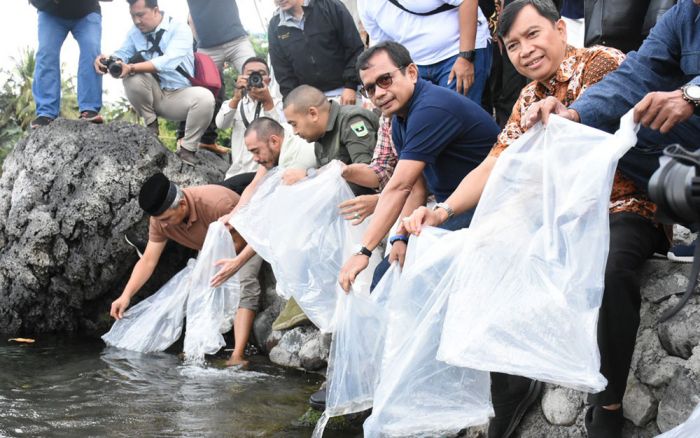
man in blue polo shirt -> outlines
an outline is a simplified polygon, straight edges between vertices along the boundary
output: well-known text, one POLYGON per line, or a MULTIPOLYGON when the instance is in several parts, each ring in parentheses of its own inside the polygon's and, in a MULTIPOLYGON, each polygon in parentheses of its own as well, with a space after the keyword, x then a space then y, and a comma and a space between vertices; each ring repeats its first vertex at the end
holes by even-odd
MULTIPOLYGON (((394 173, 384 189, 371 222, 363 238, 357 253, 347 260, 339 275, 339 283, 347 292, 358 273, 367 267, 370 253, 381 241, 399 216, 406 217, 417 207, 424 204, 427 191, 433 193, 438 203, 436 207, 446 209, 450 218, 442 227, 453 230, 468 226, 472 215, 472 211, 453 217, 450 207, 442 203, 459 184, 464 176, 477 166, 488 154, 500 131, 493 119, 477 104, 458 94, 420 79, 418 69, 405 47, 398 43, 386 41, 364 51, 357 60, 364 93, 386 116, 392 116, 392 135, 399 160, 394 173)), ((400 224, 396 235, 389 239, 393 245, 390 260, 398 259, 402 263, 407 236, 400 224)), ((381 264, 375 275, 375 282, 382 270, 381 264)))

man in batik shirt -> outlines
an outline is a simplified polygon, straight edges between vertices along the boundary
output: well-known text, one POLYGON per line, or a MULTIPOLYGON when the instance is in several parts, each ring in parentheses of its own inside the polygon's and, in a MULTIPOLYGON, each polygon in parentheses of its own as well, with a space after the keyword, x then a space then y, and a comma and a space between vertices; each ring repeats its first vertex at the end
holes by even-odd
MULTIPOLYGON (((499 155, 525 131, 521 123, 532 111, 537 111, 545 98, 552 96, 567 106, 621 63, 625 56, 617 50, 600 46, 586 49, 576 49, 566 44, 566 28, 551 0, 515 0, 504 9, 499 22, 499 35, 512 63, 520 73, 535 80, 523 89, 510 117, 491 152, 483 163, 466 176, 455 192, 445 201, 456 214, 474 208, 499 155)), ((656 207, 632 181, 618 171, 615 175, 610 204, 610 246, 605 275, 605 288, 598 324, 598 340, 601 357, 601 372, 609 382, 605 391, 589 396, 591 406, 586 414, 585 423, 589 438, 620 437, 624 420, 621 407, 639 324, 640 297, 639 268, 655 252, 666 252, 669 242, 662 228, 652 220, 656 207)), ((512 434, 529 405, 535 401, 542 384, 522 377, 492 373, 492 396, 496 415, 489 427, 489 437, 507 437, 512 434)), ((411 232, 416 233, 425 225, 438 225, 447 219, 444 209, 431 210, 421 207, 414 212, 405 226, 411 232)))

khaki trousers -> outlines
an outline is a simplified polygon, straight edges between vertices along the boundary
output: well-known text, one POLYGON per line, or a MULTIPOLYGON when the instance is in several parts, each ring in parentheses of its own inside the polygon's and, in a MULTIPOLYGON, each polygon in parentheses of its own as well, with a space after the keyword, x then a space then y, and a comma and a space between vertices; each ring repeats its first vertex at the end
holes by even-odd
POLYGON ((160 85, 152 74, 136 74, 123 79, 123 83, 128 100, 147 125, 155 121, 158 116, 174 121, 186 121, 186 127, 182 147, 193 152, 197 150, 202 135, 211 122, 214 110, 214 96, 207 88, 191 86, 175 90, 162 90, 160 85))

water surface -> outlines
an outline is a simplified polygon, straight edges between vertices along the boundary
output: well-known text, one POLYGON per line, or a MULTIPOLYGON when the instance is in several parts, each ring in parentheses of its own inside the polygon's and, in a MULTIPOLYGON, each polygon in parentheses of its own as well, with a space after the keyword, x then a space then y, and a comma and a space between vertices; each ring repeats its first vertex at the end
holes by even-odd
POLYGON ((202 368, 184 365, 175 354, 163 353, 146 355, 106 347, 98 340, 52 337, 38 337, 35 344, 11 344, 5 336, 0 338, 0 437, 30 436, 101 437, 105 436, 144 437, 158 436, 197 437, 209 436, 224 437, 309 437, 312 429, 295 426, 295 421, 306 412, 308 398, 319 386, 323 379, 320 375, 278 368, 261 356, 253 356, 249 372, 223 368, 223 359, 213 360, 213 366, 202 368))

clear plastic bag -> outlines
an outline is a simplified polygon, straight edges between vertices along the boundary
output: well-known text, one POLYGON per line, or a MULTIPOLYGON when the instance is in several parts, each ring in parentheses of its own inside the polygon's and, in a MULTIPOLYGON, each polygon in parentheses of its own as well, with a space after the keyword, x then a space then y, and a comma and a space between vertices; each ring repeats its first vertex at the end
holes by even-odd
POLYGON ((190 289, 186 309, 186 332, 183 349, 187 362, 202 363, 206 354, 214 354, 221 348, 225 346, 225 342, 221 334, 230 330, 240 297, 240 287, 236 274, 230 278, 219 287, 213 288, 210 285, 211 278, 221 269, 214 264, 218 259, 234 258, 236 255, 232 238, 225 225, 219 222, 213 222, 209 227, 202 250, 198 253, 197 261, 190 275, 190 289))
POLYGON ((453 232, 426 227, 419 238, 411 237, 407 254, 420 254, 406 261, 398 286, 391 289, 387 305, 388 317, 384 356, 380 380, 374 394, 373 412, 364 425, 365 437, 392 437, 396 436, 425 437, 437 437, 456 434, 462 428, 486 422, 493 412, 490 400, 490 379, 488 373, 448 365, 435 359, 441 333, 447 300, 450 290, 448 276, 444 275, 452 262, 453 255, 461 250, 453 232))
POLYGON ((216 222, 210 225, 203 247, 196 260, 190 259, 186 267, 165 284, 159 291, 126 311, 123 318, 115 322, 109 332, 101 337, 107 345, 119 348, 147 353, 165 350, 179 339, 184 323, 185 316, 187 316, 187 327, 184 350, 187 357, 196 360, 206 353, 215 353, 223 344, 223 339, 220 334, 229 330, 239 301, 240 289, 236 275, 229 279, 221 286, 217 288, 208 287, 211 277, 219 270, 213 264, 217 259, 236 257, 231 235, 223 224, 216 222))
POLYGON ((501 155, 488 181, 466 238, 451 270, 454 281, 437 358, 453 365, 524 376, 595 393, 605 388, 606 380, 599 372, 600 360, 597 343, 598 310, 602 300, 604 272, 609 244, 608 207, 616 162, 636 141, 636 128, 629 113, 621 122, 621 129, 615 136, 554 116, 546 127, 535 126, 512 145, 501 155))
POLYGON ((338 309, 336 315, 336 325, 331 344, 327 372, 327 385, 326 408, 313 433, 313 438, 321 438, 328 417, 357 413, 371 408, 374 392, 379 380, 385 341, 387 316, 386 303, 390 292, 398 283, 400 276, 400 268, 397 263, 392 265, 370 295, 368 289, 358 290, 355 286, 347 296, 339 287, 338 309))
POLYGON ((685 422, 674 428, 656 437, 657 438, 695 438, 700 437, 700 403, 691 414, 689 418, 685 422))
MULTIPOLYGON (((315 176, 291 185, 282 184, 283 169, 277 168, 271 170, 259 185, 249 203, 238 211, 231 221, 234 226, 261 257, 271 264, 277 281, 277 293, 286 298, 293 297, 312 322, 324 332, 333 332, 333 319, 337 298, 336 289, 337 277, 343 262, 352 254, 353 248, 360 241, 368 221, 355 227, 340 215, 338 204, 355 196, 341 175, 343 166, 339 161, 333 161, 319 170, 315 176)), ((356 287, 370 283, 373 267, 378 261, 375 255, 368 268, 356 280, 356 287)))
POLYGON ((127 310, 121 320, 115 321, 110 330, 102 338, 107 345, 123 349, 146 353, 163 351, 177 341, 181 336, 189 287, 190 274, 194 266, 194 260, 190 259, 187 266, 173 277, 154 294, 127 310))

